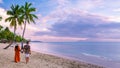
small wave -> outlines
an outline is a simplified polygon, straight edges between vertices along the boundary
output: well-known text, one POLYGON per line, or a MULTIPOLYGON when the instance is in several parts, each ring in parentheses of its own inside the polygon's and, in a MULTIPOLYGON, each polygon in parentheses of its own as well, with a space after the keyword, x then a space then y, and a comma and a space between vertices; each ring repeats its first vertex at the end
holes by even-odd
POLYGON ((85 53, 81 53, 86 56, 98 58, 110 61, 112 61, 112 59, 110 59, 110 58, 97 55, 85 53))

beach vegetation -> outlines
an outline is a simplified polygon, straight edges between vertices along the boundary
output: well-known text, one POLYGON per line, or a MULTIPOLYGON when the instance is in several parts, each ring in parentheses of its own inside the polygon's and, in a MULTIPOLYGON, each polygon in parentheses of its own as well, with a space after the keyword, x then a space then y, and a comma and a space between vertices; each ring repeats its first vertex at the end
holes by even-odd
MULTIPOLYGON (((14 33, 10 31, 8 27, 4 28, 6 29, 2 28, 0 31, 0 42, 4 42, 2 43, 13 41, 13 40, 17 42, 21 42, 22 40, 23 39, 25 41, 27 41, 20 36, 20 35, 13 36, 16 35, 14 33), (14 39, 14 37, 15 37, 15 38, 14 39)), ((1 27, 2 27, 2 26, 1 25, 1 27)))

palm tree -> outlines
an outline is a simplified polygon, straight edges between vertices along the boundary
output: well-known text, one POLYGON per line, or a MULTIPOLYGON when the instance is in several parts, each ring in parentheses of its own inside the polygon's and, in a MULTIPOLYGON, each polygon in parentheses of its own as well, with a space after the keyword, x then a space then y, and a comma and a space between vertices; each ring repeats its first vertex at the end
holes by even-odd
POLYGON ((0 20, 1 22, 2 18, 0 15, 0 20))
MULTIPOLYGON (((37 10, 33 7, 31 7, 32 5, 32 3, 27 3, 27 1, 23 7, 22 5, 22 11, 23 15, 22 13, 22 18, 24 22, 24 27, 23 31, 22 38, 24 38, 25 30, 26 30, 26 26, 27 22, 29 25, 31 22, 35 23, 34 19, 38 17, 34 14, 32 13, 36 11, 37 10)), ((23 48, 23 40, 22 43, 22 47, 20 48, 23 48)))
POLYGON ((9 15, 9 17, 5 20, 6 22, 9 21, 10 23, 10 27, 14 27, 14 38, 12 39, 14 39, 10 44, 10 45, 9 45, 3 49, 6 49, 10 46, 11 46, 11 44, 12 44, 15 39, 16 31, 18 25, 22 25, 21 14, 21 7, 18 6, 20 5, 12 5, 11 8, 12 9, 7 11, 7 15, 9 15))
MULTIPOLYGON (((0 30, 3 28, 0 24, 0 30)), ((2 18, 0 15, 0 20, 1 22, 2 18)))

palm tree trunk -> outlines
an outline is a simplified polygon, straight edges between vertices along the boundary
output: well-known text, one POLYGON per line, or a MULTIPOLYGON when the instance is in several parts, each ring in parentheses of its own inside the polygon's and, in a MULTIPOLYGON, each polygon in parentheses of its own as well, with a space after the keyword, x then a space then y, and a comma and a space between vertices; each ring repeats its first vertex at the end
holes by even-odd
POLYGON ((16 32, 16 25, 14 28, 14 33, 13 42, 15 42, 16 32))
POLYGON ((23 40, 26 28, 26 22, 25 20, 24 27, 22 37, 22 42, 21 49, 23 49, 23 40))
POLYGON ((16 26, 14 26, 14 35, 13 40, 9 43, 10 44, 3 49, 5 49, 9 48, 15 41, 16 31, 16 26))

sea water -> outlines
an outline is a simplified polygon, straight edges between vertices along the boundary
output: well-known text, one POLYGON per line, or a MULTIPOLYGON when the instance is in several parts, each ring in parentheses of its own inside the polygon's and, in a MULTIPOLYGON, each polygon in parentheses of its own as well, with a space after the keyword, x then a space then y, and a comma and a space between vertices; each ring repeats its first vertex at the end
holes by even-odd
POLYGON ((120 42, 49 42, 45 43, 37 42, 31 42, 31 48, 33 51, 37 51, 38 52, 50 54, 54 55, 58 55, 67 57, 80 61, 78 60, 83 61, 84 61, 92 63, 101 65, 105 66, 109 68, 120 68, 120 42))

